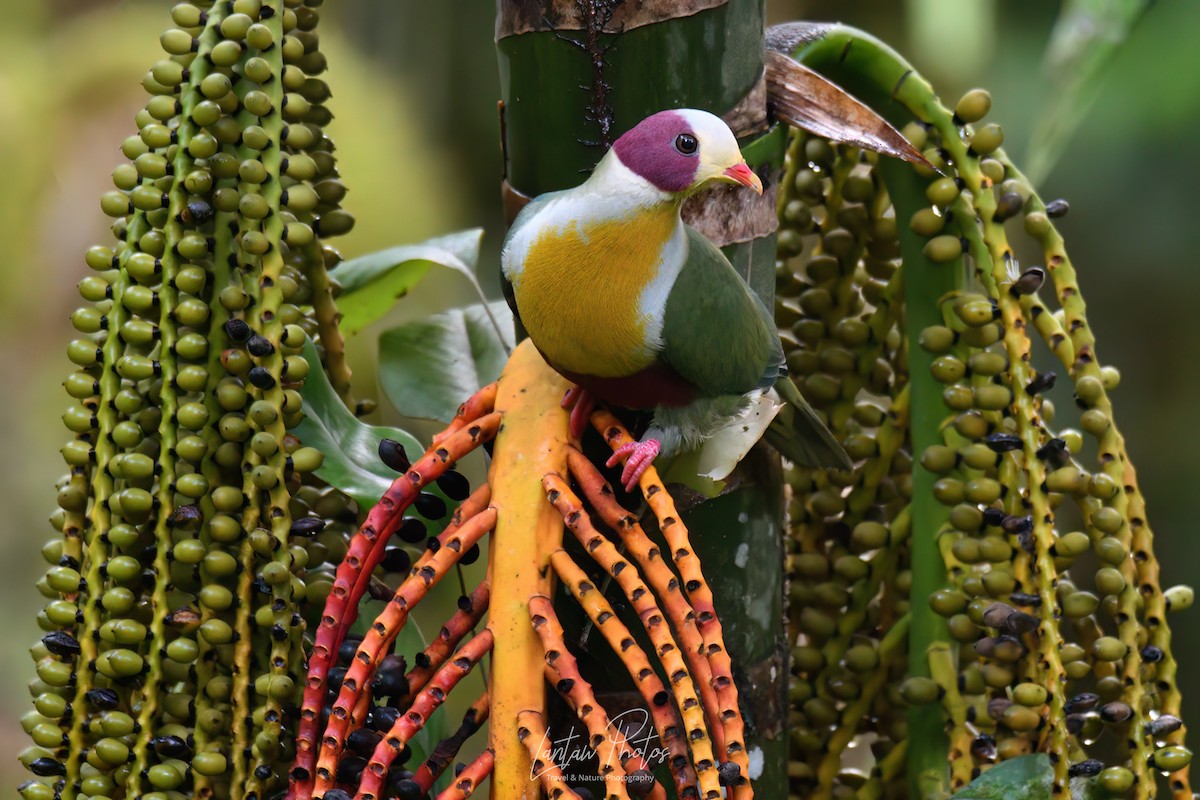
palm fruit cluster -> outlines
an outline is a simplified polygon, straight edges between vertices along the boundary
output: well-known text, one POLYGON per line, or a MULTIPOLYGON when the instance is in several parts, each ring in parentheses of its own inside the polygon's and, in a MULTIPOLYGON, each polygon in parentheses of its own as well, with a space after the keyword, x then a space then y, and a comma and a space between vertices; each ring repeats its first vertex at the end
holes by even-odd
POLYGON ((78 285, 85 304, 70 316, 78 336, 67 349, 74 368, 64 384, 73 401, 62 418, 74 437, 61 450, 70 473, 58 483, 58 508, 50 518, 58 536, 42 549, 50 568, 37 585, 48 602, 37 621, 46 634, 32 649, 37 674, 30 684, 35 709, 22 720, 34 743, 20 758, 34 776, 19 787, 25 799, 92 798, 266 797, 284 782, 303 657, 304 603, 316 593, 306 573, 341 558, 356 512, 352 503, 311 476, 323 456, 288 433, 302 416, 299 389, 307 374, 326 367, 340 392, 348 387, 328 271, 339 257, 323 240, 349 231, 354 220, 338 206, 344 192, 324 127, 330 119, 316 26, 320 0, 182 2, 170 11, 174 25, 160 36, 165 55, 142 79, 149 96, 112 176, 114 187, 100 199, 116 241, 87 250, 89 273, 78 285), (312 339, 326 364, 310 363, 300 351, 312 339))
POLYGON ((998 762, 1035 752, 1049 753, 1055 797, 1067 797, 1072 779, 1091 778, 1111 796, 1191 798, 1167 613, 1193 604, 1191 587, 1161 588, 1143 499, 1110 405, 1120 374, 1100 361, 1076 276, 1053 221, 1069 209, 1063 200, 1045 203, 1003 152, 1001 126, 984 121, 991 98, 974 89, 951 112, 931 97, 910 106, 919 120, 902 131, 933 167, 911 167, 798 131, 793 131, 780 201, 776 311, 792 374, 857 462, 854 472, 789 469, 790 787, 791 797, 901 796, 913 764, 949 763, 950 789, 961 787, 998 762), (1073 384, 1073 407, 1056 409, 1046 395, 1057 382, 1073 384), (933 708, 933 735, 914 735, 912 709, 933 708))

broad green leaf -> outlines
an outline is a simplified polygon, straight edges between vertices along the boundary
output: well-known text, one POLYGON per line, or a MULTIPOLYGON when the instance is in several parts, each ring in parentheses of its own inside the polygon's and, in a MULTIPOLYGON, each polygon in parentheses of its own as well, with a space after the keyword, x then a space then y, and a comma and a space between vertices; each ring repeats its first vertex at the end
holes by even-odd
POLYGON ((408 416, 449 422, 459 405, 480 388, 497 379, 506 361, 514 339, 513 319, 506 305, 499 301, 486 306, 474 305, 461 309, 455 309, 402 325, 382 333, 379 342, 379 379, 384 393, 399 411, 408 416), (502 338, 492 324, 492 319, 499 320, 502 338))
POLYGON ((439 266, 455 270, 468 279, 481 299, 485 299, 474 273, 479 253, 483 229, 475 228, 435 238, 419 244, 397 246, 342 262, 336 269, 335 276, 342 289, 337 305, 342 316, 340 327, 345 336, 353 335, 383 316, 392 306, 395 300, 407 294, 433 266, 439 266))
POLYGON ((1053 780, 1053 769, 1046 754, 1040 753, 1006 760, 988 770, 952 796, 952 800, 1050 800, 1053 780))
POLYGON ((378 456, 378 443, 383 437, 399 441, 414 460, 426 450, 413 436, 400 429, 366 424, 356 418, 337 395, 320 365, 320 360, 313 344, 310 340, 305 346, 304 356, 313 367, 304 382, 302 391, 304 419, 292 432, 304 445, 318 448, 324 455, 323 463, 316 473, 317 477, 355 499, 363 510, 372 508, 398 474, 382 463, 378 456))

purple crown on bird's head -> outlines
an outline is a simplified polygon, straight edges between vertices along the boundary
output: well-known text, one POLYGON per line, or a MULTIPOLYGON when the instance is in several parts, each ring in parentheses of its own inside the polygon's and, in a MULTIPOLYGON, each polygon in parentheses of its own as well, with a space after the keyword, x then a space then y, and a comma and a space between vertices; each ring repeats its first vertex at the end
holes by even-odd
POLYGON ((711 181, 728 181, 750 187, 761 194, 762 182, 746 164, 734 134, 722 119, 708 112, 694 109, 679 109, 659 112, 649 116, 619 138, 611 151, 624 167, 662 192, 681 196, 691 193, 711 181))
POLYGON ((696 134, 683 113, 669 110, 652 114, 616 140, 613 149, 623 165, 662 191, 674 193, 686 191, 694 182, 699 162, 696 134))

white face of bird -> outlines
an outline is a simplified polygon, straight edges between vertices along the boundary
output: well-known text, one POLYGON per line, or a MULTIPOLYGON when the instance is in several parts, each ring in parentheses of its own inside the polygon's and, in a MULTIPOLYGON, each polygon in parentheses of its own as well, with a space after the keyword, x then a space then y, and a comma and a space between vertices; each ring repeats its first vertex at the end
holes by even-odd
POLYGON ((685 195, 693 193, 711 181, 727 181, 747 186, 762 194, 762 182, 746 164, 733 133, 723 120, 708 112, 692 109, 662 111, 647 118, 617 140, 612 149, 623 165, 661 191, 685 195))

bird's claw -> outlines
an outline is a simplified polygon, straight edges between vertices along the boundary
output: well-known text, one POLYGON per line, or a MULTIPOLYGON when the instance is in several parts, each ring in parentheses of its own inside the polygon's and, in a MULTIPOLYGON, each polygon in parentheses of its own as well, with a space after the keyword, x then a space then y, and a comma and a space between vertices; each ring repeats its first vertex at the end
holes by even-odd
POLYGON ((595 400, 593 396, 581 387, 575 386, 568 391, 562 401, 561 408, 571 408, 569 424, 571 438, 578 440, 586 429, 588 424, 591 413, 595 405, 595 400))
POLYGON ((621 482, 627 492, 632 492, 637 485, 641 477, 659 454, 661 447, 659 441, 651 439, 641 442, 629 442, 616 449, 606 463, 608 467, 615 466, 622 458, 626 459, 621 478, 621 482))

